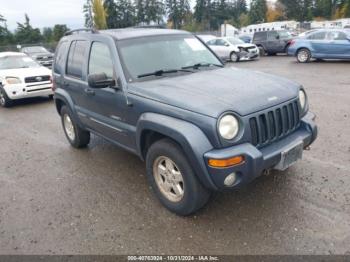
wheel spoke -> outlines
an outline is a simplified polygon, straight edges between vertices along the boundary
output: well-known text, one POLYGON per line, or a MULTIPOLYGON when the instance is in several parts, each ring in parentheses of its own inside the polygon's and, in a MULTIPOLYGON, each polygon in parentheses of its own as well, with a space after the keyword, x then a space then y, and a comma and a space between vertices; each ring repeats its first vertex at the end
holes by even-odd
POLYGON ((172 173, 174 182, 177 183, 183 182, 183 180, 182 176, 180 172, 174 169, 173 168, 172 173))
POLYGON ((172 186, 172 188, 177 196, 182 196, 183 194, 183 189, 180 184, 175 184, 177 185, 172 186))

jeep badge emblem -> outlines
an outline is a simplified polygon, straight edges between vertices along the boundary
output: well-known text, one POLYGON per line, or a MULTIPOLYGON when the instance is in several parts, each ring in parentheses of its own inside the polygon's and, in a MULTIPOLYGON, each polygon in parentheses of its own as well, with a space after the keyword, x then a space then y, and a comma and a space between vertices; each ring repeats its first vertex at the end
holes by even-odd
POLYGON ((278 97, 274 96, 269 98, 268 97, 268 101, 274 101, 278 99, 278 97))
POLYGON ((40 77, 36 77, 35 79, 37 82, 41 82, 42 81, 42 77, 38 76, 40 77))

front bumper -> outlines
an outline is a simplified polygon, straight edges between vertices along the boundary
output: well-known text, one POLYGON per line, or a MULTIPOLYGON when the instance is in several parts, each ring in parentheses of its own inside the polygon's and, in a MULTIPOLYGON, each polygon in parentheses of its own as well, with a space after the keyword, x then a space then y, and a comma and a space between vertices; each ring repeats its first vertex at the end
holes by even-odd
POLYGON ((252 51, 246 52, 248 51, 243 51, 239 53, 240 60, 242 61, 246 60, 250 60, 259 58, 259 50, 257 49, 253 49, 252 51))
POLYGON ((302 141, 305 149, 317 138, 317 127, 314 121, 315 115, 309 112, 306 116, 302 118, 299 128, 286 137, 267 146, 259 149, 249 143, 247 143, 224 149, 213 150, 204 154, 204 160, 212 180, 219 190, 228 189, 232 189, 244 184, 247 184, 260 175, 266 170, 272 169, 281 161, 281 153, 287 148, 299 141, 302 141), (220 169, 211 167, 207 164, 209 159, 227 159, 236 156, 244 156, 245 162, 240 165, 228 168, 224 168, 220 169), (237 179, 233 186, 229 187, 229 188, 224 185, 224 181, 227 176, 235 172, 237 179))
POLYGON ((8 97, 13 100, 18 99, 34 97, 45 96, 53 95, 52 87, 52 83, 48 82, 43 83, 29 84, 24 84, 6 85, 3 87, 8 97))

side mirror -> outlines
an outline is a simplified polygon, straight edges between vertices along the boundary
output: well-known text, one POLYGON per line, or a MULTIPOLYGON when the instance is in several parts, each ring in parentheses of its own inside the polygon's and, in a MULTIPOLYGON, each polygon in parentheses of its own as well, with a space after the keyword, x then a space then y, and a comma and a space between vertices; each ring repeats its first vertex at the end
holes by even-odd
POLYGON ((231 46, 227 43, 225 43, 225 46, 227 47, 231 46))
POLYGON ((104 73, 98 73, 96 74, 90 74, 88 77, 88 85, 93 88, 99 88, 114 87, 115 85, 116 84, 114 79, 108 78, 106 74, 104 73))
POLYGON ((280 38, 279 34, 278 36, 277 34, 276 39, 279 40, 280 38))

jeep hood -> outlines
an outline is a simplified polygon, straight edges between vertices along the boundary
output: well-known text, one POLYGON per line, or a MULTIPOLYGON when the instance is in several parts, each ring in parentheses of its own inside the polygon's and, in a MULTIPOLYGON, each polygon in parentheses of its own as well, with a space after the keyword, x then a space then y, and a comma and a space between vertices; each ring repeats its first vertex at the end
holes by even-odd
POLYGON ((232 68, 227 68, 212 70, 206 70, 196 73, 173 77, 168 77, 156 80, 132 83, 128 85, 129 92, 135 95, 142 96, 156 101, 216 118, 226 111, 232 111, 243 116, 274 106, 297 97, 300 85, 283 78, 263 73, 254 71, 232 68))

